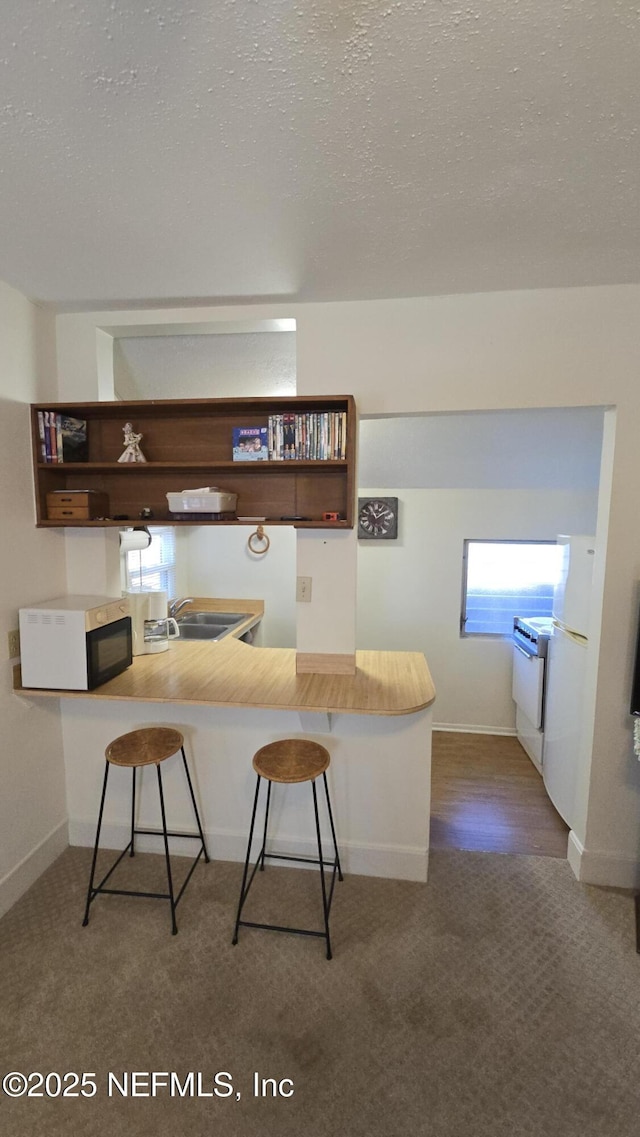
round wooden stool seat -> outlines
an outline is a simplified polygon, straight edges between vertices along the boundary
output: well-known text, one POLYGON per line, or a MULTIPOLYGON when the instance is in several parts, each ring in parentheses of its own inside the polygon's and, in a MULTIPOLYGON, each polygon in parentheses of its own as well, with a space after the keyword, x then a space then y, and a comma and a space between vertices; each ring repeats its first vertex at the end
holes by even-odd
POLYGON ((272 782, 285 783, 297 783, 311 781, 326 771, 330 763, 330 753, 321 745, 306 739, 285 739, 268 744, 259 749, 253 757, 253 766, 257 774, 272 782))
POLYGON ((165 727, 151 727, 131 731, 113 740, 106 749, 105 756, 108 762, 123 767, 136 767, 159 763, 172 756, 180 750, 184 742, 183 736, 177 729, 165 727))

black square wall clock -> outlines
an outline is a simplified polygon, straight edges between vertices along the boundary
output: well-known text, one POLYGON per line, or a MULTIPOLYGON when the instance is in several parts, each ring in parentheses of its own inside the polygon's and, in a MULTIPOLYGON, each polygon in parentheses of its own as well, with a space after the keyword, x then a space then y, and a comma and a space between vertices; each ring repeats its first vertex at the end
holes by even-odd
POLYGON ((392 540, 397 538, 398 532, 398 497, 363 497, 358 499, 358 539, 392 540))

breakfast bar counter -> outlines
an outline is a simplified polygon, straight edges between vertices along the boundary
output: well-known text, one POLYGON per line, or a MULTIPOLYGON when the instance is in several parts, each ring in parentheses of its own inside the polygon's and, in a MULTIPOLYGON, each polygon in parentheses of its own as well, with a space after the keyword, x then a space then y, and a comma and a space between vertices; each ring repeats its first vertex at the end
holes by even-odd
POLYGON ((69 699, 90 699, 172 703, 363 715, 405 715, 417 712, 431 705, 436 695, 424 654, 408 652, 360 651, 356 653, 356 673, 352 675, 296 674, 296 653, 294 649, 254 647, 232 636, 217 643, 205 641, 173 641, 168 652, 136 656, 131 667, 93 691, 59 691, 16 688, 16 693, 36 697, 57 695, 69 699))
MULTIPOLYGON (((22 689, 17 667, 14 692, 31 705, 32 712, 48 716, 59 699, 62 722, 70 844, 89 846, 93 843, 105 749, 115 737, 142 726, 169 725, 182 731, 194 774, 208 844, 214 859, 243 860, 255 776, 250 759, 267 742, 286 737, 313 737, 328 748, 332 757, 329 775, 342 863, 347 872, 423 881, 427 878, 428 858, 433 685, 425 657, 415 652, 357 651, 354 675, 296 674, 296 650, 251 645, 230 634, 218 641, 177 638, 163 653, 136 656, 128 669, 91 692, 22 689)), ((274 841, 302 856, 312 855, 308 796, 289 786, 274 822, 274 841)), ((128 840, 129 780, 114 778, 103 826, 103 842, 112 849, 124 848, 128 840)), ((173 826, 188 830, 191 822, 178 763, 165 773, 173 826)), ((142 784, 139 799, 140 825, 157 827, 157 803, 151 780, 142 784)))

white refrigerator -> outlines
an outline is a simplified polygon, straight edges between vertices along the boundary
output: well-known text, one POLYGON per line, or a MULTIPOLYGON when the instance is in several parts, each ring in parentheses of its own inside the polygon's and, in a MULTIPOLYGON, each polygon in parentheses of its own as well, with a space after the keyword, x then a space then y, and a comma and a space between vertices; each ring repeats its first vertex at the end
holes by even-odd
POLYGON ((588 628, 595 546, 594 536, 574 536, 560 535, 557 540, 561 550, 561 574, 554 592, 553 618, 554 624, 548 647, 545 694, 543 767, 542 772, 546 791, 557 810, 572 830, 576 823, 576 800, 584 710, 584 692, 588 643, 588 628))

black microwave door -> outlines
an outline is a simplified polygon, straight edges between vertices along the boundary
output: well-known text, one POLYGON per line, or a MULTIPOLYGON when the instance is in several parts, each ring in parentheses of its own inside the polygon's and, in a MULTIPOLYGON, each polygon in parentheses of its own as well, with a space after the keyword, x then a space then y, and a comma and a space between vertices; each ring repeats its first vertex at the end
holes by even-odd
POLYGON ((133 661, 131 620, 128 616, 87 633, 87 665, 88 689, 90 690, 106 682, 130 666, 133 661))

